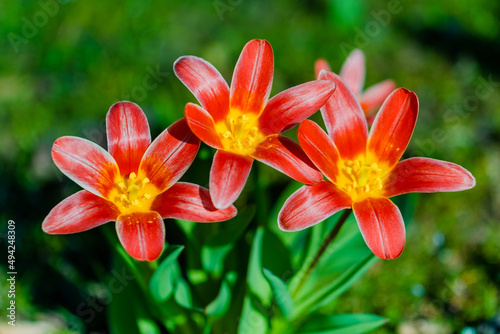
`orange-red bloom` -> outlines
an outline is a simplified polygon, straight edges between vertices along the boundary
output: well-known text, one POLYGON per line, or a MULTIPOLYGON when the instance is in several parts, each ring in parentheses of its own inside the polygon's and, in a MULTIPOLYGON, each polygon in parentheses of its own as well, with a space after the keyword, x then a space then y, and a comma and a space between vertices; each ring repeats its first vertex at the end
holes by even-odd
POLYGON ((226 220, 236 215, 236 210, 233 205, 224 210, 217 210, 212 204, 207 189, 188 183, 177 182, 188 168, 194 159, 199 147, 199 141, 190 130, 183 118, 170 126, 152 143, 147 119, 140 107, 130 102, 120 102, 111 107, 106 118, 109 153, 97 145, 85 139, 74 137, 62 137, 57 139, 52 150, 52 157, 58 168, 72 180, 85 189, 65 199, 52 210, 42 223, 42 229, 48 234, 64 234, 81 232, 111 221, 116 221, 116 229, 120 242, 128 253, 135 259, 152 261, 159 257, 164 247, 165 229, 162 218, 175 218, 201 222, 210 222, 226 220))
POLYGON ((304 229, 321 221, 342 209, 352 208, 365 242, 375 255, 384 259, 392 259, 398 257, 403 250, 405 242, 405 227, 400 211, 388 198, 396 195, 413 192, 429 192, 458 191, 472 188, 475 184, 475 179, 468 171, 458 165, 443 161, 426 158, 412 158, 398 162, 402 156, 412 135, 418 112, 418 98, 413 92, 400 88, 391 93, 385 101, 375 119, 369 134, 366 120, 361 107, 355 96, 339 76, 330 72, 322 72, 320 78, 333 80, 337 85, 336 91, 322 109, 328 131, 328 135, 315 123, 309 120, 302 122, 298 131, 299 141, 305 152, 328 179, 316 184, 303 186, 287 200, 279 214, 279 227, 286 231, 294 231, 304 229))
MULTIPOLYGON (((385 80, 370 87, 363 91, 365 79, 365 56, 361 49, 354 49, 349 55, 342 66, 340 72, 340 76, 356 96, 367 118, 369 126, 373 123, 376 111, 387 97, 395 88, 395 83, 391 80, 385 80)), ((318 59, 315 64, 315 72, 317 78, 322 70, 331 71, 329 64, 323 59, 318 59)))
POLYGON ((186 104, 185 114, 189 127, 205 143, 217 149, 211 169, 209 189, 215 207, 224 208, 230 205, 237 199, 246 182, 254 159, 265 163, 295 179, 304 183, 313 183, 321 180, 321 174, 312 164, 297 143, 279 134, 310 116, 322 106, 335 89, 334 83, 327 80, 316 80, 289 89, 268 100, 271 89, 274 62, 272 48, 266 40, 252 40, 244 47, 234 71, 230 89, 221 75, 211 64, 200 58, 192 56, 181 57, 175 62, 174 69, 177 76, 197 98, 202 107, 191 103, 186 104))

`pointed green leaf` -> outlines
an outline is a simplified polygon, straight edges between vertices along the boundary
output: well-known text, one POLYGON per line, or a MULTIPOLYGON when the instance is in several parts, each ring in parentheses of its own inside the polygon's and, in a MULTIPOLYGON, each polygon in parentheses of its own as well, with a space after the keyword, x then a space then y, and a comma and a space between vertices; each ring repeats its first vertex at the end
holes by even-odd
POLYGON ((218 317, 224 315, 228 310, 231 303, 232 288, 234 285, 237 276, 235 272, 228 272, 225 277, 221 284, 220 290, 217 296, 205 309, 205 313, 208 315, 218 317))
POLYGON ((262 248, 264 233, 264 227, 259 227, 256 232, 254 238, 250 255, 247 277, 247 283, 248 287, 252 293, 258 297, 264 305, 269 305, 271 300, 272 294, 268 283, 263 274, 262 269, 262 248))
POLYGON ((250 295, 246 295, 243 304, 243 308, 242 315, 238 324, 238 334, 263 333, 267 333, 269 326, 269 318, 271 315, 271 313, 261 307, 258 307, 254 302, 256 298, 250 295))
POLYGON ((172 293, 177 282, 177 279, 180 275, 179 271, 174 269, 176 269, 175 265, 178 257, 184 248, 184 246, 169 246, 166 252, 170 252, 163 262, 158 266, 158 268, 153 275, 150 282, 150 291, 153 297, 157 301, 164 301, 168 299, 172 293))
POLYGON ((369 254, 362 258, 355 263, 346 271, 336 279, 332 280, 330 284, 327 284, 316 290, 304 292, 305 290, 300 291, 296 304, 295 314, 305 314, 310 313, 323 306, 331 302, 352 286, 378 259, 373 254, 369 254))
POLYGON ((175 290, 174 297, 178 304, 184 307, 189 309, 193 308, 193 305, 191 292, 190 287, 187 282, 183 279, 179 277, 175 290))
POLYGON ((116 290, 112 297, 107 313, 110 332, 118 334, 122 333, 141 334, 158 334, 160 331, 153 319, 146 301, 145 297, 138 285, 136 281, 131 281, 121 288, 116 290))
POLYGON ((270 285, 275 299, 284 317, 288 319, 291 315, 293 310, 293 301, 286 285, 280 278, 274 275, 270 270, 264 269, 263 272, 270 285))
POLYGON ((375 329, 383 325, 388 321, 386 319, 376 315, 368 314, 342 314, 340 315, 315 315, 309 318, 303 326, 298 330, 298 334, 361 334, 375 329))
POLYGON ((151 319, 143 318, 137 318, 137 323, 139 330, 141 334, 160 334, 160 331, 158 327, 155 322, 151 319))
POLYGON ((247 281, 248 290, 244 298, 242 314, 238 326, 238 333, 266 333, 269 326, 269 318, 271 314, 268 308, 270 304, 272 296, 271 290, 269 284, 265 278, 262 269, 262 246, 264 234, 264 228, 260 226, 257 229, 252 244, 249 262, 246 283, 247 281))

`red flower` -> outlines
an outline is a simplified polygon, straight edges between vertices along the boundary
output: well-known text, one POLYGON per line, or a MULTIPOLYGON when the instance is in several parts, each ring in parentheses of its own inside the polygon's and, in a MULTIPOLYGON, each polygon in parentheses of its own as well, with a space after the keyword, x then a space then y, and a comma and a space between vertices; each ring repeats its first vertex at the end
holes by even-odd
POLYGON ((273 50, 266 40, 251 40, 244 48, 236 65, 230 89, 221 75, 211 64, 200 58, 192 56, 181 57, 175 62, 174 69, 177 76, 197 98, 202 107, 191 103, 186 104, 185 115, 190 128, 205 143, 217 149, 211 169, 209 188, 214 205, 218 208, 225 208, 237 199, 248 177, 254 159, 264 162, 294 179, 304 183, 313 183, 321 180, 321 174, 312 164, 297 143, 279 134, 310 116, 322 106, 335 89, 334 82, 318 80, 306 83, 289 89, 269 99, 273 75, 273 50))
POLYGON ((120 242, 128 253, 135 259, 152 261, 159 257, 164 247, 165 229, 162 218, 175 218, 201 222, 209 222, 226 220, 236 215, 236 210, 233 206, 223 210, 217 210, 211 203, 207 189, 188 183, 177 182, 193 161, 199 147, 199 141, 191 132, 184 119, 179 120, 166 129, 155 141, 151 142, 148 122, 145 115, 138 105, 128 102, 120 102, 111 107, 106 118, 109 153, 97 145, 85 139, 74 137, 61 137, 55 141, 52 151, 53 160, 59 169, 72 180, 85 189, 65 199, 52 210, 42 223, 42 229, 48 234, 65 234, 81 232, 111 221, 116 221, 116 229, 120 242))
POLYGON ((392 259, 398 257, 403 250, 405 242, 405 227, 400 211, 388 198, 396 195, 413 192, 431 192, 458 191, 472 188, 475 184, 475 179, 467 170, 455 164, 427 158, 412 158, 398 162, 405 150, 410 139, 416 122, 418 110, 418 98, 413 92, 400 88, 391 93, 385 101, 375 119, 373 126, 368 134, 367 123, 360 105, 353 94, 338 75, 330 72, 324 72, 320 77, 330 79, 337 83, 336 95, 330 99, 324 107, 324 112, 328 135, 314 122, 307 120, 301 123, 298 132, 299 141, 305 152, 328 179, 316 184, 303 186, 288 199, 280 212, 278 220, 280 228, 286 231, 297 231, 318 223, 342 209, 352 208, 365 242, 375 255, 384 259, 392 259))
MULTIPOLYGON (((365 79, 365 55, 360 49, 356 49, 351 52, 342 66, 340 72, 340 76, 348 86, 358 99, 370 125, 372 124, 374 119, 376 110, 380 107, 389 94, 395 89, 395 83, 391 80, 385 80, 370 87, 363 91, 365 79)), ((316 77, 318 77, 321 70, 331 71, 329 64, 323 59, 318 59, 315 64, 315 69, 316 77)))

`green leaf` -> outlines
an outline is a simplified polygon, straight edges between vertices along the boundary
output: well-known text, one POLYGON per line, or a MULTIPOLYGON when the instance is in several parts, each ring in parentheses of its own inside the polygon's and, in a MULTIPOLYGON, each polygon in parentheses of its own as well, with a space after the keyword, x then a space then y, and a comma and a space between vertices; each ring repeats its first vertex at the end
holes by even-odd
POLYGON ((191 292, 190 287, 187 282, 183 279, 179 278, 176 285, 175 290, 174 297, 178 304, 186 308, 191 309, 193 308, 193 305, 191 292))
POLYGON ((269 318, 271 314, 269 311, 263 309, 262 306, 255 302, 256 297, 250 294, 245 296, 243 304, 243 308, 242 315, 238 324, 238 334, 257 333, 267 333, 269 326, 269 318))
POLYGON ((120 333, 143 334, 159 334, 160 330, 152 318, 149 308, 143 294, 136 281, 131 281, 124 286, 114 294, 108 309, 108 320, 111 333, 122 334, 120 333))
POLYGON ((289 319, 292 313, 293 309, 293 301, 286 285, 280 278, 276 276, 270 271, 266 269, 263 269, 264 274, 270 285, 275 299, 282 313, 285 318, 289 319))
POLYGON ((244 232, 251 221, 255 213, 255 206, 249 206, 242 211, 238 216, 229 221, 224 223, 224 229, 219 230, 216 234, 210 237, 203 245, 201 251, 201 260, 204 269, 213 274, 218 275, 222 274, 224 261, 226 256, 233 247, 235 243, 244 232))
POLYGON ((268 216, 268 229, 274 233, 282 242, 289 251, 290 252, 289 259, 294 267, 298 267, 302 263, 305 256, 307 239, 311 229, 308 229, 291 233, 282 231, 278 226, 278 215, 285 201, 297 190, 303 185, 298 182, 291 182, 287 188, 285 188, 277 199, 275 204, 268 216))
POLYGON ((272 297, 272 293, 269 284, 265 278, 262 269, 262 246, 264 234, 264 228, 260 226, 257 229, 253 241, 250 255, 246 283, 247 281, 248 290, 244 298, 242 314, 238 327, 238 333, 266 333, 269 326, 269 318, 271 314, 269 307, 272 297))
POLYGON ((137 318, 137 323, 139 330, 141 334, 160 334, 160 331, 158 327, 155 322, 151 319, 141 318, 137 318))
POLYGON ((211 316, 218 317, 224 315, 227 311, 231 303, 232 288, 236 282, 237 274, 234 272, 228 272, 225 277, 221 284, 220 290, 216 298, 210 303, 206 306, 205 311, 206 314, 211 316))
POLYGON ((296 302, 295 314, 310 313, 323 306, 330 303, 353 285, 378 259, 377 257, 370 253, 356 262, 336 279, 325 285, 312 291, 301 290, 296 302))
POLYGON ((272 297, 272 293, 269 285, 263 274, 262 269, 262 247, 264 235, 264 231, 265 231, 263 227, 259 227, 256 232, 254 238, 252 245, 249 262, 247 277, 247 283, 249 290, 261 300, 265 305, 269 305, 272 297))
POLYGON ((144 302, 137 285, 135 282, 130 282, 121 292, 114 295, 107 311, 109 327, 110 333, 115 334, 125 333, 136 334, 140 333, 136 319, 135 306, 131 306, 130 300, 134 300, 134 304, 144 307, 147 307, 144 302))
POLYGON ((159 302, 164 301, 168 299, 172 293, 177 282, 177 278, 181 276, 175 265, 178 257, 184 248, 184 246, 169 246, 166 252, 170 252, 168 256, 163 261, 153 275, 150 282, 150 290, 152 295, 155 300, 159 302))
POLYGON ((388 321, 386 319, 376 315, 366 314, 342 314, 340 315, 315 315, 309 318, 305 324, 298 330, 297 334, 358 334, 367 332, 375 329, 383 325, 388 321))

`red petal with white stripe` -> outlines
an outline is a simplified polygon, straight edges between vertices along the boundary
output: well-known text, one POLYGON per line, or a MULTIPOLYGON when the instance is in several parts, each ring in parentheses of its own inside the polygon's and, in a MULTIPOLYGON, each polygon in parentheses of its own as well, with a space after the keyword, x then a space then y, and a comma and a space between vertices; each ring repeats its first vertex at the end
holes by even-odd
POLYGON ((368 134, 367 123, 365 115, 358 101, 352 92, 338 75, 334 73, 325 71, 320 73, 319 79, 324 80, 330 80, 336 83, 337 87, 335 91, 325 105, 320 109, 328 132, 335 144, 342 158, 351 160, 356 158, 360 154, 365 153, 368 134))
POLYGON ((367 245, 376 256, 383 259, 394 259, 400 256, 404 248, 405 242, 405 228, 402 216, 397 206, 386 198, 368 198, 363 201, 354 203, 353 206, 353 211, 361 231, 363 237, 367 245))
POLYGON ((178 58, 174 64, 174 71, 177 76, 195 96, 205 110, 207 110, 216 122, 225 118, 229 111, 229 88, 225 80, 215 67, 203 59, 193 56, 185 56, 178 58))
POLYGON ((137 104, 129 102, 120 102, 113 105, 110 109, 106 117, 106 125, 108 145, 108 152, 113 156, 119 167, 122 176, 127 175, 133 172, 137 173, 142 157, 151 142, 150 130, 146 116, 142 110, 137 104))
POLYGON ((284 204, 278 216, 278 223, 280 228, 285 231, 296 231, 301 230, 316 224, 324 220, 340 210, 350 208, 352 203, 350 197, 344 192, 328 181, 323 181, 312 185, 306 185, 302 187, 290 196, 284 204))
POLYGON ((476 182, 471 173, 462 167, 453 163, 444 161, 427 158, 411 158, 399 162, 392 170, 384 186, 385 196, 390 197, 406 193, 415 192, 421 192, 425 193, 440 192, 460 191, 473 188, 476 182))
POLYGON ((85 190, 82 190, 65 199, 52 209, 42 223, 42 230, 47 233, 52 234, 66 234, 82 232, 104 224, 110 221, 115 221, 120 214, 115 205, 108 201, 85 190))
POLYGON ((290 138, 280 135, 274 135, 269 137, 257 147, 256 151, 252 155, 255 159, 268 165, 278 170, 292 178, 302 183, 311 184, 321 181, 323 177, 298 144, 290 138))
POLYGON ((258 114, 264 109, 271 90, 274 68, 274 61, 273 52, 271 46, 267 41, 254 39, 246 44, 242 51, 235 68, 231 82, 230 103, 231 109, 235 109, 244 112, 249 112, 258 114))
POLYGON ((114 187, 115 178, 120 175, 118 167, 114 159, 109 153, 99 146, 85 139, 75 137, 67 136, 58 138, 55 142, 52 149, 52 157, 57 167, 68 177, 83 188, 96 195, 106 198, 109 193, 114 187))
POLYGON ((363 88, 365 79, 365 57, 363 52, 359 49, 354 49, 350 54, 345 61, 340 71, 340 76, 349 87, 356 96, 359 96, 363 88))
POLYGON ((310 120, 305 120, 300 125, 298 131, 298 137, 300 144, 304 151, 314 164, 330 181, 335 182, 338 172, 337 163, 339 159, 339 154, 334 144, 328 135, 314 122, 310 120))
POLYGON ((259 118, 259 126, 261 130, 265 135, 270 134, 278 134, 291 128, 309 117, 322 107, 335 90, 335 83, 324 80, 315 80, 288 89, 274 96, 267 104, 263 112, 259 118))
POLYGON ((116 222, 116 229, 118 237, 122 245, 130 256, 139 261, 152 261, 157 259, 163 250, 165 241, 165 228, 163 220, 157 212, 138 212, 119 216, 116 222))
POLYGON ((220 150, 218 150, 214 156, 213 163, 210 172, 210 182, 209 186, 211 199, 215 207, 220 209, 224 209, 230 206, 239 196, 248 178, 251 168, 253 162, 252 158, 220 150))
POLYGON ((164 191, 178 181, 180 177, 184 174, 194 160, 199 147, 199 140, 189 128, 184 118, 177 121, 171 125, 156 138, 145 153, 139 169, 142 174, 150 180, 151 184, 155 185, 159 192, 164 191))
POLYGON ((410 140, 416 123, 418 112, 418 99, 415 93, 403 88, 398 88, 387 97, 375 119, 371 129, 367 147, 375 160, 372 162, 382 163, 391 167, 395 165, 402 156, 410 140))
POLYGON ((215 124, 213 119, 209 113, 202 108, 197 105, 190 103, 188 103, 185 108, 185 114, 186 120, 190 128, 199 139, 209 145, 217 149, 222 148, 222 144, 218 135, 215 129, 215 124))
POLYGON ((215 222, 224 221, 234 217, 237 213, 236 209, 233 205, 221 210, 217 209, 212 203, 208 189, 189 183, 178 182, 156 198, 152 205, 152 210, 156 211, 164 218, 173 218, 186 220, 196 222, 215 222))

